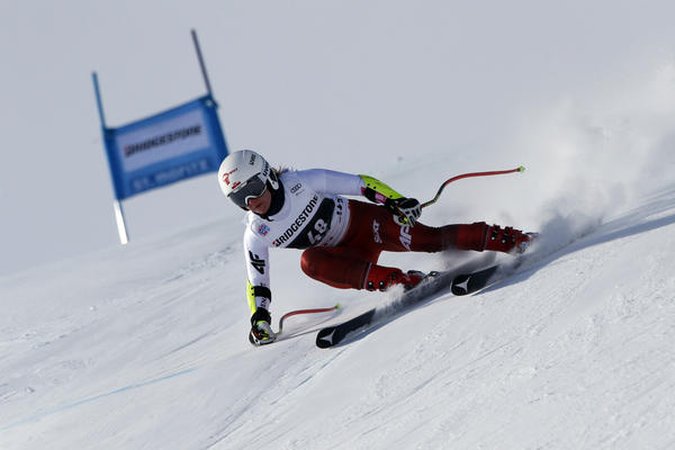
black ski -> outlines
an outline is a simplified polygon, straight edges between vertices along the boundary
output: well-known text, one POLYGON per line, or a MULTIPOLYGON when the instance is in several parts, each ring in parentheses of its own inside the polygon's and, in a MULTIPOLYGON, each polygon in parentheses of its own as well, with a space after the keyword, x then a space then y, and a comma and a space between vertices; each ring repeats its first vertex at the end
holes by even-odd
POLYGON ((401 312, 430 298, 435 294, 447 289, 453 278, 453 272, 431 272, 424 281, 414 288, 401 294, 399 298, 384 306, 371 309, 343 323, 321 329, 316 337, 316 345, 320 348, 328 348, 343 342, 349 335, 354 335, 356 331, 369 329, 378 324, 390 320, 401 312))
POLYGON ((411 290, 403 293, 400 297, 388 305, 371 309, 343 323, 321 329, 316 337, 316 345, 320 348, 329 348, 339 344, 349 337, 356 335, 357 330, 366 331, 378 324, 389 321, 410 307, 431 299, 436 294, 441 292, 449 287, 454 295, 461 296, 475 293, 500 278, 500 265, 493 265, 484 269, 460 274, 455 271, 435 272, 419 285, 411 290))
POLYGON ((327 348, 339 344, 349 334, 361 328, 363 328, 371 324, 376 312, 376 307, 347 321, 334 326, 327 327, 320 330, 316 339, 316 345, 320 348, 327 348))
POLYGON ((451 290, 452 293, 457 296, 461 296, 474 293, 482 289, 492 282, 500 266, 498 265, 494 265, 487 268, 471 273, 457 275, 452 281, 451 290))

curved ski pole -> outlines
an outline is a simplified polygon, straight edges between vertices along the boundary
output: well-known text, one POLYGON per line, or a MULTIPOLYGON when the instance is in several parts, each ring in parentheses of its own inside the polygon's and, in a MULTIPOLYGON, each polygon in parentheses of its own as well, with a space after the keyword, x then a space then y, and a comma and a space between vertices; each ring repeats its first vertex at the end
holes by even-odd
POLYGON ((340 304, 333 305, 335 306, 322 308, 304 309, 291 311, 283 315, 279 320, 279 330, 274 334, 279 335, 283 332, 283 325, 284 321, 288 318, 296 315, 321 313, 334 311, 340 309, 340 304))
POLYGON ((447 180, 441 185, 436 194, 432 199, 428 201, 421 204, 421 209, 431 205, 436 202, 439 198, 442 192, 447 185, 455 181, 466 178, 475 177, 481 177, 488 176, 501 175, 515 173, 521 173, 525 171, 525 166, 520 166, 513 169, 496 171, 478 172, 467 173, 458 175, 451 178, 447 180))

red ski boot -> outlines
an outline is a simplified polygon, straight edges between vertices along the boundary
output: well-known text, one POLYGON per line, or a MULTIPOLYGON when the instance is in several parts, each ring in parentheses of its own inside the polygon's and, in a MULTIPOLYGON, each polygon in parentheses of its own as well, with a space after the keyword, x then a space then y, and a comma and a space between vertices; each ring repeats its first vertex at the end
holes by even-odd
POLYGON ((536 235, 535 233, 525 233, 512 227, 501 227, 497 225, 487 226, 485 240, 485 250, 498 251, 508 253, 523 253, 529 246, 536 235))

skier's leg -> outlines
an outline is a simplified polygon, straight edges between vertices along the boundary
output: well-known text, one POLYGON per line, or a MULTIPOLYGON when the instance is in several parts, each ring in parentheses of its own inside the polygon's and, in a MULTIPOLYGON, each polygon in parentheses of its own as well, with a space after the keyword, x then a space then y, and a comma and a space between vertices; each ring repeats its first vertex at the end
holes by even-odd
POLYGON ((371 265, 370 260, 374 257, 375 261, 378 255, 359 254, 357 250, 344 247, 314 247, 303 251, 301 258, 301 268, 306 275, 316 280, 337 288, 346 289, 352 288, 359 289, 363 288, 371 265))
POLYGON ((463 250, 472 250, 481 252, 486 250, 503 252, 507 253, 514 252, 523 252, 531 240, 531 236, 511 227, 501 227, 497 225, 487 225, 484 221, 471 224, 460 224, 448 225, 437 228, 428 227, 422 224, 416 224, 411 231, 413 250, 420 251, 433 252, 452 248, 463 250))
POLYGON ((382 250, 389 249, 383 236, 385 232, 379 228, 387 221, 393 222, 392 215, 381 207, 351 200, 349 204, 350 212, 350 225, 344 237, 336 247, 314 247, 304 251, 301 258, 301 269, 310 277, 337 288, 374 289, 384 290, 395 284, 401 284, 411 288, 422 279, 423 274, 415 271, 406 273, 397 268, 381 266, 376 264, 382 250))
POLYGON ((510 227, 503 228, 497 225, 487 225, 484 221, 471 224, 453 224, 440 227, 431 227, 419 222, 412 227, 399 225, 392 220, 383 222, 382 228, 383 250, 394 251, 440 252, 447 249, 472 250, 481 252, 487 250, 509 253, 513 251, 520 252, 524 251, 531 239, 530 235, 510 227))
POLYGON ((343 247, 314 247, 304 251, 301 258, 301 267, 305 274, 316 280, 337 288, 348 289, 386 290, 392 286, 400 284, 407 288, 411 288, 420 282, 424 276, 422 272, 412 271, 405 273, 399 268, 381 266, 375 263, 379 254, 366 257, 343 247))
POLYGON ((361 245, 376 246, 380 251, 389 251, 402 252, 408 251, 429 252, 437 252, 449 249, 482 251, 487 250, 504 252, 523 251, 532 238, 530 235, 511 227, 502 227, 481 222, 469 224, 454 224, 437 227, 431 227, 419 222, 412 226, 402 226, 395 222, 391 213, 380 206, 351 200, 349 204, 352 215, 352 220, 357 220, 357 225, 351 224, 348 235, 344 240, 346 245, 354 245, 350 241, 357 242, 361 245))

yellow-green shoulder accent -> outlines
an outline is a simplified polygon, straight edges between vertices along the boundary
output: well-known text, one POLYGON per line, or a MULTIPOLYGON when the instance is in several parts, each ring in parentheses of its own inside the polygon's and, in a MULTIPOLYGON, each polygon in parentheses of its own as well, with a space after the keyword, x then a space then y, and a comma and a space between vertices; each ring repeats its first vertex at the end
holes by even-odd
POLYGON ((366 189, 369 189, 382 196, 391 199, 396 199, 404 197, 392 188, 383 182, 373 177, 366 175, 358 175, 364 182, 366 186, 366 189))

